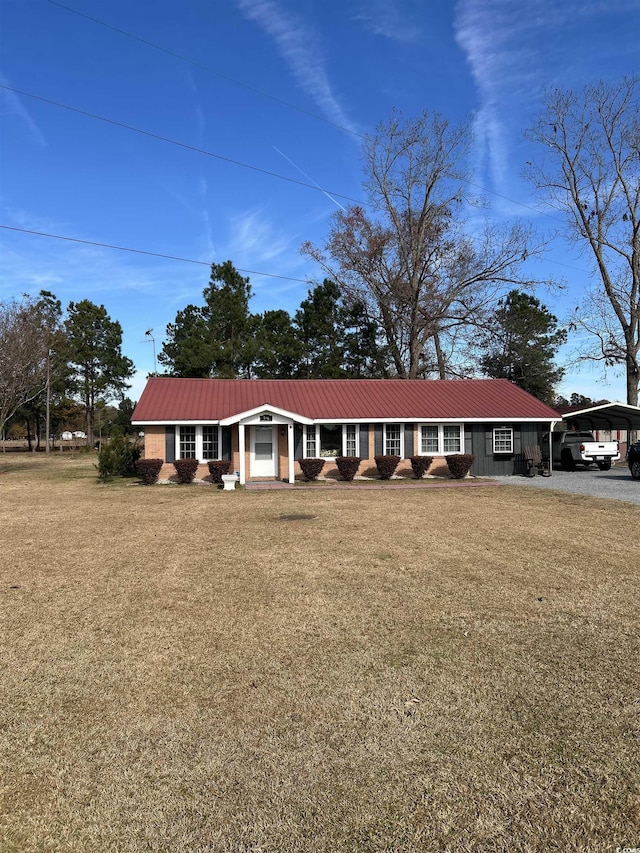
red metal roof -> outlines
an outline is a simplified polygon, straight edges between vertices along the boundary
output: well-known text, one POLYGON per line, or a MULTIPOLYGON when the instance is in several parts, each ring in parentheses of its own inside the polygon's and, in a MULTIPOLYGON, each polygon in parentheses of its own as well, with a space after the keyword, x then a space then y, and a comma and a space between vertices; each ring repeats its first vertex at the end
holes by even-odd
POLYGON ((401 380, 395 379, 345 380, 259 380, 187 379, 168 377, 151 377, 148 381, 131 419, 139 425, 157 422, 201 422, 222 420, 267 405, 315 420, 403 420, 409 422, 426 419, 486 419, 491 420, 508 419, 561 420, 558 413, 507 380, 401 380))

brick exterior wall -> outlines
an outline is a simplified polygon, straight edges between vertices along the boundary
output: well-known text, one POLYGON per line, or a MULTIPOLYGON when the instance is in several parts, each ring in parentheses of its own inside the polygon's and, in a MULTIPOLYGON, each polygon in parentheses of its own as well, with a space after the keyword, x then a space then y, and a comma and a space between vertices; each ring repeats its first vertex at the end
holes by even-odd
POLYGON ((165 426, 147 426, 144 431, 144 458, 149 459, 165 459, 165 426))
MULTIPOLYGON (((144 447, 144 458, 165 458, 165 426, 149 426, 145 428, 144 447)), ((277 462, 276 479, 288 478, 287 433, 281 435, 281 427, 276 425, 277 435, 277 462)), ((378 474, 374 459, 374 430, 370 427, 368 437, 368 450, 369 458, 361 462, 356 476, 376 478, 378 474)), ((238 428, 232 430, 230 471, 239 471, 240 465, 238 428)), ((427 474, 439 476, 448 476, 448 470, 444 457, 435 457, 427 474)), ((323 471, 319 479, 336 479, 340 476, 335 463, 331 458, 327 458, 323 471)), ((402 459, 396 471, 397 476, 413 477, 409 459, 402 459)), ((246 429, 245 468, 247 480, 250 480, 250 430, 246 429)), ((173 463, 164 463, 159 478, 165 480, 174 478, 176 473, 173 463)), ((200 465, 196 474, 196 479, 206 479, 210 476, 206 463, 200 465)), ((297 480, 303 478, 299 461, 294 462, 294 474, 297 480)), ((414 450, 419 447, 418 427, 414 429, 414 450)))

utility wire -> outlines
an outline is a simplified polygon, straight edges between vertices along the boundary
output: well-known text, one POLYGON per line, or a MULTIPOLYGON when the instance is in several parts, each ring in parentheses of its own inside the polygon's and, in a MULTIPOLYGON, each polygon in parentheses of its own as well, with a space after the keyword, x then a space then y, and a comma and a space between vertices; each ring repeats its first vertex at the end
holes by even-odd
POLYGON ((248 169, 326 194, 330 194, 367 207, 366 203, 352 197, 286 176, 249 164, 167 137, 112 119, 93 113, 16 88, 0 83, 0 88, 82 115, 152 138, 232 164, 248 169))
MULTIPOLYGON (((57 6, 124 36, 134 40, 202 70, 206 71, 223 79, 317 120, 321 121, 338 129, 356 136, 362 139, 366 139, 366 134, 361 134, 353 130, 293 104, 212 68, 172 50, 161 46, 151 41, 114 26, 104 21, 79 11, 56 0, 47 0, 53 5, 57 6)), ((546 212, 487 188, 461 176, 461 181, 482 191, 539 215, 545 216, 553 221, 565 224, 562 220, 546 212)))
POLYGON ((103 21, 55 0, 48 0, 51 4, 57 6, 138 42, 221 78, 227 81, 314 119, 318 120, 350 134, 364 139, 364 135, 328 119, 315 113, 311 112, 251 85, 238 80, 213 68, 153 42, 103 21))
MULTIPOLYGON (((155 257, 182 262, 211 267, 211 262, 198 260, 138 249, 71 237, 0 224, 0 228, 26 234, 44 237, 98 247, 155 257)), ((311 280, 292 277, 235 267, 239 272, 302 283, 309 284, 311 280)))
MULTIPOLYGON (((138 249, 114 245, 101 242, 87 240, 32 230, 0 224, 0 228, 26 234, 45 237, 110 249, 155 257, 170 260, 207 266, 211 266, 210 262, 191 259, 138 249)), ((240 272, 308 284, 312 279, 302 279, 235 267, 240 272)), ((547 258, 543 262, 559 265, 588 276, 590 274, 586 271, 553 259, 547 258)))
MULTIPOLYGON (((300 186, 350 201, 363 207, 372 207, 368 202, 361 200, 333 190, 328 190, 314 183, 308 183, 218 154, 183 142, 112 119, 13 87, 0 83, 0 88, 53 106, 107 123, 136 133, 235 165, 300 186)), ((460 178, 463 182, 529 210, 563 224, 562 220, 547 213, 485 188, 465 178, 460 178)))

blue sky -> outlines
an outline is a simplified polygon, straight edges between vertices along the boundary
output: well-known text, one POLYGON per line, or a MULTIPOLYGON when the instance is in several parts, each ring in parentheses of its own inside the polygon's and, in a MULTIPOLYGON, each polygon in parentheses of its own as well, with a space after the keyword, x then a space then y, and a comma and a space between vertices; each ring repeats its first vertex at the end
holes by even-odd
MULTIPOLYGON (((308 292, 308 279, 322 280, 322 272, 299 252, 302 241, 324 242, 336 204, 361 199, 360 139, 396 108, 411 117, 424 109, 440 112, 453 123, 470 117, 476 133, 471 168, 474 183, 487 189, 488 215, 498 223, 516 217, 534 223, 546 236, 562 225, 543 211, 521 171, 532 154, 522 134, 540 109, 545 87, 579 88, 598 79, 611 81, 640 70, 640 2, 634 0, 268 0, 109 0, 0 0, 0 84, 23 93, 0 88, 1 146, 0 223, 6 226, 180 257, 201 263, 186 263, 0 229, 0 299, 51 289, 64 304, 86 298, 102 305, 123 326, 123 350, 138 368, 130 394, 136 400, 153 365, 153 345, 144 333, 151 327, 159 353, 167 324, 190 302, 199 303, 209 277, 208 264, 228 260, 251 275, 254 312, 280 308, 294 312, 308 292), (146 135, 46 102, 51 101, 156 135, 146 135), (290 182, 222 160, 221 156, 290 178, 290 182), (329 195, 293 182, 322 186, 329 195)), ((563 321, 589 282, 590 258, 557 238, 532 273, 564 282, 565 291, 536 294, 563 321)), ((624 399, 623 377, 571 366, 560 391, 624 399)))

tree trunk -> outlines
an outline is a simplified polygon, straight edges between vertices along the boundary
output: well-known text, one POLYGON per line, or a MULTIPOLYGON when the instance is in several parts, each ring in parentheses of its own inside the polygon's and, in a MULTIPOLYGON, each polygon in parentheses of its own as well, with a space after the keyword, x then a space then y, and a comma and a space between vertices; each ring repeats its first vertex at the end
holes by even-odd
POLYGON ((628 355, 626 362, 627 403, 634 406, 638 406, 638 387, 640 379, 640 372, 634 358, 628 355))
POLYGON ((440 342, 439 333, 434 333, 434 343, 437 359, 439 379, 443 380, 447 378, 446 371, 446 362, 440 342))

